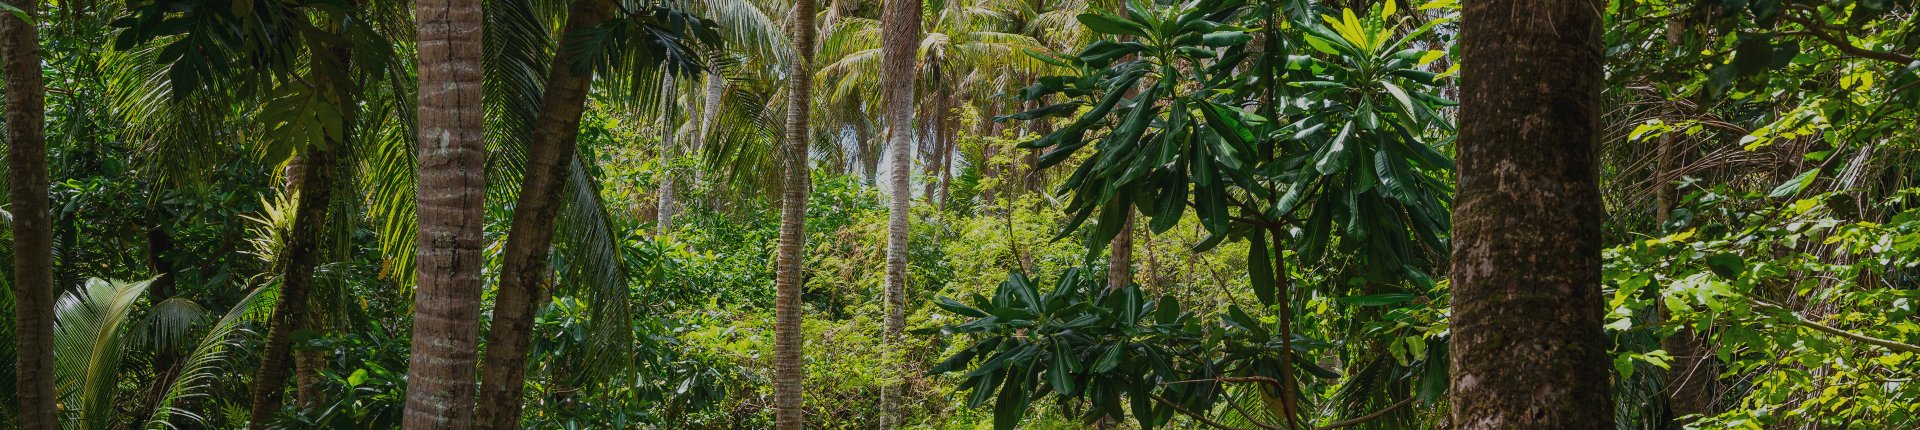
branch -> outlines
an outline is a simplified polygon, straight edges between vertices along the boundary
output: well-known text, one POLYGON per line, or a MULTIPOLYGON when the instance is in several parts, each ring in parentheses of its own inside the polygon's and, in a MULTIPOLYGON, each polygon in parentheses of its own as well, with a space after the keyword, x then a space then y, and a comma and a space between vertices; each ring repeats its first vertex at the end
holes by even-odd
POLYGON ((1920 354, 1920 346, 1855 333, 1813 321, 1808 320, 1794 312, 1778 305, 1756 298, 1750 298, 1758 308, 1780 311, 1792 317, 1790 321, 1803 326, 1821 332, 1863 343, 1879 346, 1895 351, 1915 353, 1920 354))
POLYGON ((1859 47, 1854 45, 1844 37, 1833 35, 1820 30, 1825 27, 1817 24, 1806 18, 1797 16, 1788 16, 1787 19, 1802 25, 1807 30, 1798 32, 1779 33, 1783 35, 1806 35, 1821 39, 1844 53, 1858 57, 1886 61, 1904 65, 1908 65, 1920 60, 1912 56, 1895 52, 1871 50, 1859 47))

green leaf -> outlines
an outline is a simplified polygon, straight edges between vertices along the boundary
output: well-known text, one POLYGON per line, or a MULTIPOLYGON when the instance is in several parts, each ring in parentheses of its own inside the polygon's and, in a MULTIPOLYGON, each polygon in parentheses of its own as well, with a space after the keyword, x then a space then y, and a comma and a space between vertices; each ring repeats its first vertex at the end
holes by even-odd
POLYGON ((1273 267, 1273 261, 1267 247, 1265 235, 1257 233, 1249 237, 1249 247, 1247 262, 1251 285, 1257 297, 1262 304, 1270 306, 1276 302, 1276 282, 1273 267))
POLYGON ((368 378, 368 373, 365 368, 356 370, 346 379, 350 387, 360 387, 368 378))
POLYGON ((1084 13, 1077 16, 1077 20, 1086 27, 1099 33, 1142 37, 1146 37, 1145 27, 1138 23, 1122 18, 1108 16, 1096 13, 1084 13))
POLYGON ((1402 293, 1386 293, 1381 294, 1341 297, 1336 300, 1340 302, 1353 305, 1366 306, 1379 306, 1410 302, 1416 297, 1412 294, 1402 293))
POLYGON ((1211 47, 1224 47, 1240 45, 1252 40, 1252 35, 1246 33, 1241 31, 1218 31, 1216 32, 1208 33, 1202 36, 1202 44, 1211 47))
POLYGON ((1729 280, 1738 278, 1747 268, 1743 257, 1736 254, 1723 252, 1706 257, 1705 262, 1714 273, 1729 280))
POLYGON ((1770 198, 1786 198, 1797 194, 1809 186, 1816 177, 1819 170, 1820 169, 1817 168, 1808 170, 1781 184, 1772 190, 1769 195, 1770 198))
MULTIPOLYGON (((1027 388, 1023 377, 1007 380, 1002 389, 999 396, 996 400, 994 426, 996 430, 1011 430, 1015 428, 1027 409, 1027 388)), ((1017 369, 1008 373, 1010 374, 1021 373, 1017 369)))
POLYGON ((936 298, 935 304, 939 307, 955 314, 971 317, 982 318, 989 316, 989 314, 985 312, 966 305, 947 297, 943 296, 936 298))

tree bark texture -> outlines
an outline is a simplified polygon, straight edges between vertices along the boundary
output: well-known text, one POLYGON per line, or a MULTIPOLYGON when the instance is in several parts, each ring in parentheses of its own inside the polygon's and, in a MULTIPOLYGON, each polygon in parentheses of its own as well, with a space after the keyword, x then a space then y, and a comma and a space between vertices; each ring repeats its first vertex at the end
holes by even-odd
POLYGON ((661 83, 662 102, 658 125, 661 131, 659 153, 661 169, 659 173, 658 197, 656 216, 656 234, 667 232, 673 230, 673 219, 678 213, 678 200, 674 174, 674 165, 678 157, 678 149, 675 145, 677 127, 673 126, 673 113, 677 90, 672 73, 665 73, 661 83))
POLYGON ((1490 0, 1467 3, 1464 10, 1462 104, 1452 263, 1454 317, 1451 350, 1451 418, 1457 430, 1594 430, 1614 428, 1600 289, 1603 208, 1597 183, 1600 93, 1603 82, 1601 41, 1602 3, 1594 0, 1539 2, 1490 0))
POLYGON ((814 54, 816 34, 815 22, 816 7, 813 1, 797 1, 793 8, 792 40, 797 54, 790 73, 788 109, 785 137, 781 222, 776 262, 775 417, 777 430, 799 430, 804 428, 803 394, 802 389, 803 371, 802 297, 805 244, 805 218, 810 182, 808 141, 814 54))
MULTIPOLYGON (((920 40, 922 3, 916 0, 885 2, 882 20, 883 33, 889 35, 883 40, 881 74, 883 90, 882 99, 886 107, 887 141, 889 204, 887 263, 885 276, 887 304, 884 337, 892 351, 901 351, 900 342, 905 326, 911 199, 910 178, 912 159, 909 155, 916 140, 914 119, 916 81, 917 47, 920 40)), ((902 421, 902 400, 907 383, 888 388, 884 398, 881 425, 882 429, 895 429, 902 421)), ((895 369, 905 376, 908 369, 895 369)))
MULTIPOLYGON (((13 216, 14 243, 14 323, 16 347, 16 394, 19 427, 24 430, 57 430, 54 374, 53 339, 55 294, 51 263, 52 229, 49 202, 44 129, 45 93, 36 25, 11 14, 0 13, 0 55, 4 55, 4 82, 7 125, 9 208, 13 216)), ((36 16, 37 0, 13 3, 29 17, 36 16)))
POLYGON ((416 5, 419 92, 417 115, 419 174, 416 199, 419 215, 417 238, 417 270, 408 393, 402 425, 409 430, 466 430, 473 426, 478 334, 478 319, 483 283, 481 278, 485 192, 485 153, 482 96, 482 31, 484 20, 480 0, 419 0, 416 5))
MULTIPOLYGON (((581 118, 592 77, 591 72, 574 73, 574 63, 561 54, 549 72, 527 152, 525 172, 504 248, 505 254, 482 373, 476 427, 488 430, 518 430, 533 319, 550 286, 548 267, 560 196, 568 178, 568 169, 576 151, 581 118)), ((612 5, 604 0, 582 0, 570 4, 562 45, 581 42, 577 35, 609 19, 612 5)))
MULTIPOLYGON (((308 322, 308 301, 314 270, 318 263, 318 239, 325 227, 332 187, 332 169, 326 168, 335 156, 332 147, 313 147, 300 157, 313 166, 300 175, 295 215, 285 250, 287 256, 282 270, 280 291, 269 325, 260 365, 255 374, 251 393, 250 428, 263 430, 280 410, 286 385, 294 367, 290 334, 308 322)), ((329 142, 327 146, 338 145, 338 142, 329 142)))

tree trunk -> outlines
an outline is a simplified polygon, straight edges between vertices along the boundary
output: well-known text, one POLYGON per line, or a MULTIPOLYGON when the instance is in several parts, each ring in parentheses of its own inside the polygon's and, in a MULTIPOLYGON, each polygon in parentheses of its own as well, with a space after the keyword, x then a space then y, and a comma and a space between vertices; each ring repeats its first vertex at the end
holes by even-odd
MULTIPOLYGON (((9 187, 14 235, 14 324, 16 347, 16 396, 19 426, 25 430, 53 430, 58 428, 54 382, 53 332, 55 295, 51 262, 52 237, 44 129, 44 105, 45 89, 42 79, 42 61, 38 45, 37 26, 11 14, 0 14, 0 55, 4 55, 4 81, 7 127, 9 187)), ((37 0, 13 3, 28 17, 36 16, 37 0)))
POLYGON ((1460 430, 1613 429, 1613 419, 1600 293, 1603 208, 1597 184, 1600 90, 1603 85, 1601 43, 1602 4, 1595 0, 1550 2, 1491 0, 1466 4, 1464 16, 1462 102, 1453 258, 1454 319, 1451 349, 1451 416, 1460 430))
POLYGON ((318 249, 319 236, 325 227, 332 187, 332 169, 326 167, 333 162, 335 148, 342 144, 329 140, 324 147, 311 147, 300 157, 313 166, 300 175, 295 215, 286 247, 286 266, 282 269, 280 292, 270 321, 260 364, 253 381, 250 429, 264 429, 280 409, 286 385, 294 366, 290 334, 304 326, 307 321, 308 300, 314 269, 318 264, 318 249))
MULTIPOLYGON (((885 3, 882 19, 883 33, 889 35, 883 42, 881 74, 888 132, 889 190, 889 218, 886 281, 887 312, 884 337, 891 351, 898 353, 904 325, 908 276, 907 263, 910 226, 911 192, 909 181, 912 163, 909 154, 916 139, 914 121, 917 48, 920 40, 922 3, 918 1, 893 1, 885 3)), ((901 406, 907 384, 888 388, 883 400, 881 428, 890 430, 902 424, 901 406)), ((906 376, 909 372, 903 367, 899 373, 906 376)))
POLYGON ((1134 220, 1132 209, 1127 209, 1128 213, 1119 232, 1110 240, 1108 257, 1107 286, 1110 290, 1123 288, 1132 282, 1132 244, 1134 220))
MULTIPOLYGON (((719 114, 723 108, 721 105, 725 89, 725 78, 717 67, 708 71, 705 84, 703 110, 698 133, 694 137, 691 153, 698 157, 705 157, 705 148, 710 136, 716 129, 719 114)), ((695 183, 700 183, 703 179, 706 168, 697 168, 693 170, 695 183)))
MULTIPOLYGON (((587 93, 591 84, 592 73, 576 73, 569 56, 558 56, 549 73, 527 152, 526 168, 506 241, 501 275, 482 373, 476 427, 485 430, 519 429, 530 339, 533 320, 548 291, 548 267, 555 221, 569 167, 576 152, 578 132, 587 93)), ((604 0, 588 0, 571 3, 563 35, 576 35, 608 20, 612 6, 604 0)), ((568 38, 562 45, 580 43, 576 38, 568 38)))
POLYGON ((677 149, 674 144, 677 127, 673 126, 673 112, 677 89, 672 73, 665 73, 661 83, 662 103, 658 124, 661 130, 659 156, 660 164, 655 234, 664 233, 672 230, 673 219, 677 212, 678 201, 673 170, 677 160, 677 149))
POLYGON ((485 153, 482 96, 482 31, 484 20, 480 0, 421 0, 416 3, 418 49, 418 180, 417 285, 414 295, 414 311, 408 391, 403 426, 410 430, 466 430, 473 426, 479 314, 483 284, 481 279, 485 193, 485 153))
POLYGON ((814 53, 816 35, 814 2, 803 0, 794 4, 792 35, 796 54, 789 79, 788 117, 786 127, 780 235, 778 241, 776 276, 775 402, 776 430, 801 430, 804 426, 802 382, 803 378, 802 297, 805 243, 805 217, 810 181, 808 144, 814 53))

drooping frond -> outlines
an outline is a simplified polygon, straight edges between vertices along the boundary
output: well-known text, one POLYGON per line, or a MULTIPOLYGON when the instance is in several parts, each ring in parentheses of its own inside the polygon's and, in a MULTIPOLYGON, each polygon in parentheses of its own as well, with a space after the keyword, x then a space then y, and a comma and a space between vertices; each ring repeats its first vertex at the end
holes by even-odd
POLYGON ((77 412, 77 427, 88 430, 109 428, 115 415, 113 400, 119 384, 120 364, 126 352, 127 334, 132 325, 132 312, 152 280, 131 283, 89 279, 82 288, 62 296, 55 304, 55 329, 54 334, 56 391, 62 404, 77 412))
POLYGON ((175 422, 190 422, 210 426, 209 413, 196 412, 189 407, 210 396, 207 390, 225 374, 233 350, 244 338, 234 335, 247 324, 265 321, 270 315, 278 293, 278 283, 261 287, 247 294, 203 335, 192 352, 183 363, 177 377, 170 381, 156 403, 155 413, 140 427, 147 430, 176 430, 175 422))

